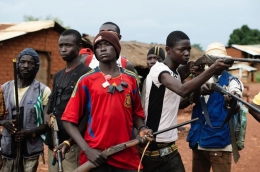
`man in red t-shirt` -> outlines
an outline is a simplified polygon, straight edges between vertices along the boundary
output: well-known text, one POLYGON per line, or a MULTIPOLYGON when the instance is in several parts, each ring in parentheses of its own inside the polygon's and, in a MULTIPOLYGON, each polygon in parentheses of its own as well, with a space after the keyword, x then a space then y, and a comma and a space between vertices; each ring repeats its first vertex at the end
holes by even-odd
POLYGON ((97 166, 100 166, 92 170, 95 171, 114 171, 119 170, 123 172, 137 171, 140 159, 137 149, 134 147, 128 148, 122 151, 108 157, 106 157, 100 152, 107 148, 134 139, 134 127, 138 129, 140 138, 146 135, 151 135, 152 131, 145 126, 143 122, 144 118, 144 112, 142 108, 139 89, 138 86, 135 73, 129 71, 117 66, 116 60, 118 59, 121 49, 118 38, 113 32, 103 31, 98 34, 94 40, 94 52, 99 62, 99 66, 81 77, 78 82, 64 112, 62 118, 65 128, 74 141, 79 145, 82 150, 80 157, 80 164, 90 161, 97 166), (86 130, 83 139, 77 127, 80 119, 88 112, 88 121, 86 130))

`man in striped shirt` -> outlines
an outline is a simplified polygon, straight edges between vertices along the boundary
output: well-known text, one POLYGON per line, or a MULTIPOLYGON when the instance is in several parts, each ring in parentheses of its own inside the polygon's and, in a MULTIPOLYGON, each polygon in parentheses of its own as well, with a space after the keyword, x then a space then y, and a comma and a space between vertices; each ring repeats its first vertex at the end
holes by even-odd
MULTIPOLYGON (((166 49, 167 55, 163 63, 157 62, 151 69, 147 77, 146 84, 145 107, 145 113, 146 117, 145 121, 147 126, 155 132, 157 131, 177 124, 177 115, 181 97, 185 97, 190 96, 191 93, 197 89, 209 79, 213 75, 217 72, 226 69, 231 66, 226 64, 221 60, 217 60, 207 71, 202 73, 195 78, 182 84, 180 76, 177 69, 180 64, 185 65, 189 61, 191 47, 189 37, 184 33, 180 31, 174 31, 169 34, 166 41, 166 49)), ((151 144, 146 152, 143 160, 144 172, 157 171, 168 171, 181 172, 185 171, 183 163, 175 142, 178 138, 177 129, 175 129, 155 136, 155 142, 151 143, 151 144)), ((139 148, 139 152, 142 154, 143 148, 139 148)))

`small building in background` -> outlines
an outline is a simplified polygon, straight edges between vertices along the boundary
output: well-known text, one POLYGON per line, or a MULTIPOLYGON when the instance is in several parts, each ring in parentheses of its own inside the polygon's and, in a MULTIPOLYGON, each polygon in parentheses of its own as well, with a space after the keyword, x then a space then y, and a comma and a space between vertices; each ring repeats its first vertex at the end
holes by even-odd
MULTIPOLYGON (((260 63, 240 62, 234 64, 230 71, 233 75, 237 77, 244 83, 256 82, 258 79, 256 78, 260 77, 260 63)), ((260 59, 260 45, 235 45, 235 44, 228 47, 226 47, 228 55, 233 57, 234 58, 243 58, 260 59)))
MULTIPOLYGON (((9 80, 13 80, 13 68, 12 59, 17 57, 22 50, 26 48, 32 48, 36 50, 40 57, 40 69, 36 77, 36 79, 49 86, 50 88, 52 85, 52 76, 58 71, 65 67, 65 63, 62 59, 59 54, 58 47, 58 40, 61 33, 66 29, 54 21, 28 21, 30 22, 14 23, 0 23, 0 72, 1 75, 0 80, 0 84, 2 84, 9 80)), ((144 79, 149 71, 146 64, 147 52, 154 46, 161 46, 164 50, 166 45, 160 44, 151 44, 143 43, 135 41, 120 41, 121 47, 121 55, 129 60, 133 64, 139 75, 144 79)), ((190 61, 194 61, 203 55, 202 51, 192 46, 191 52, 190 61)), ((91 43, 94 38, 93 36, 88 36, 91 43)))
POLYGON ((47 85, 51 88, 52 82, 52 78, 53 74, 65 67, 65 62, 61 58, 59 54, 58 47, 58 40, 61 34, 65 29, 57 23, 53 21, 29 21, 31 22, 13 23, 0 23, 0 61, 1 59, 0 68, 0 73, 1 75, 0 80, 0 84, 2 84, 9 80, 13 80, 13 66, 12 59, 17 57, 22 50, 26 48, 33 48, 39 54, 40 60, 40 68, 38 73, 36 79, 47 85))

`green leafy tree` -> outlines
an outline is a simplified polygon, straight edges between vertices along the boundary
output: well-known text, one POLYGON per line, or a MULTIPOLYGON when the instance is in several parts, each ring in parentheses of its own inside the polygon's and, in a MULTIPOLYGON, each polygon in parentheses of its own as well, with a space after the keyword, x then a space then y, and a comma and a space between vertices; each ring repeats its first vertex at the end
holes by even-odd
POLYGON ((34 16, 29 16, 25 15, 24 17, 24 21, 39 21, 40 19, 41 18, 32 17, 34 16))
POLYGON ((40 17, 34 17, 29 15, 25 15, 24 17, 24 21, 35 21, 48 20, 52 20, 58 23, 62 26, 67 29, 70 29, 70 26, 65 26, 63 22, 63 21, 56 17, 51 17, 53 16, 49 15, 44 19, 43 19, 40 17))
POLYGON ((243 25, 241 28, 237 29, 236 28, 230 36, 228 43, 229 46, 233 44, 246 45, 260 44, 260 31, 257 29, 250 29, 247 25, 243 25))
POLYGON ((191 46, 194 47, 202 51, 203 51, 203 49, 201 45, 196 43, 191 46))

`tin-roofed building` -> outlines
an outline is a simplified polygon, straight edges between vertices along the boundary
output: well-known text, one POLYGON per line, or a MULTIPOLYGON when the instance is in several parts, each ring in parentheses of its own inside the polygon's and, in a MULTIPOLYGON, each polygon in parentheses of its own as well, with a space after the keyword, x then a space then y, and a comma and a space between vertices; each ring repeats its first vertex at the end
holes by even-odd
MULTIPOLYGON (((245 83, 251 82, 255 82, 256 80, 256 73, 260 71, 260 63, 248 63, 244 62, 236 65, 235 64, 233 68, 230 69, 236 70, 238 71, 232 71, 232 74, 238 77, 245 83)), ((260 59, 260 45, 236 45, 234 44, 229 47, 225 48, 227 49, 227 54, 230 56, 238 58, 245 58, 260 59)))

